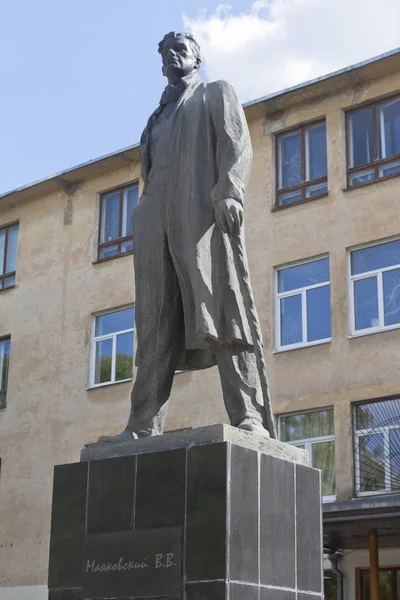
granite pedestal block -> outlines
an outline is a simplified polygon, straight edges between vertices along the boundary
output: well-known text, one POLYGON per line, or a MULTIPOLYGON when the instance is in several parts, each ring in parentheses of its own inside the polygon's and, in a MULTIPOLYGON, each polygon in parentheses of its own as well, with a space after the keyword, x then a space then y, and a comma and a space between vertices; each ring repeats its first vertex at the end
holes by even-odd
POLYGON ((93 446, 82 450, 82 462, 55 467, 49 573, 49 600, 75 600, 109 598, 154 598, 165 600, 322 600, 322 559, 320 473, 306 465, 306 452, 274 440, 266 440, 228 426, 220 425, 135 441, 115 447, 93 446))

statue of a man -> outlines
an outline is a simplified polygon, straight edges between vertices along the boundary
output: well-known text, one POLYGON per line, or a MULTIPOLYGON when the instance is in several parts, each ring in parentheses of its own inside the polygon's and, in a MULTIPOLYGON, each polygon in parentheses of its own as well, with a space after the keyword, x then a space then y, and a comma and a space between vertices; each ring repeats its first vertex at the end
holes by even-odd
POLYGON ((192 35, 170 32, 159 43, 163 73, 169 81, 160 99, 160 105, 150 117, 141 139, 141 167, 144 186, 140 202, 133 212, 133 229, 136 302, 135 307, 137 344, 136 359, 137 371, 131 397, 131 411, 126 430, 115 436, 102 436, 99 441, 111 443, 163 433, 175 370, 202 369, 218 365, 224 401, 232 426, 267 436, 274 433, 262 384, 250 314, 258 321, 248 281, 249 298, 244 298, 242 270, 247 274, 247 260, 243 244, 243 199, 251 168, 252 152, 248 128, 242 107, 231 85, 224 81, 205 83, 199 77, 200 49, 192 35))

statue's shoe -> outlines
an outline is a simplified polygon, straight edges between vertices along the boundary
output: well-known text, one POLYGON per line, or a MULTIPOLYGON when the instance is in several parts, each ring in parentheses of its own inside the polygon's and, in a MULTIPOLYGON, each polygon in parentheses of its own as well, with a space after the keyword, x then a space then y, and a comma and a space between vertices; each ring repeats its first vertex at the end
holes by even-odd
POLYGON ((267 429, 265 429, 261 422, 248 418, 244 418, 237 426, 237 428, 260 435, 269 439, 270 435, 267 429))
POLYGON ((132 440, 138 439, 138 435, 134 431, 126 429, 120 433, 113 436, 101 436, 98 440, 98 444, 115 444, 134 441, 132 440))

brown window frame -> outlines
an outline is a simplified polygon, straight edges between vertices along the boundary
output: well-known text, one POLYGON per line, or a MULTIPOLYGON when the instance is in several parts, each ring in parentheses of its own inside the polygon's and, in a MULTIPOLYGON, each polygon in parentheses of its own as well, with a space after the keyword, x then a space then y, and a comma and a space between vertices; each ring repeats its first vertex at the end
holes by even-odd
POLYGON ((133 181, 131 183, 116 187, 101 193, 99 203, 99 216, 98 239, 97 258, 96 262, 102 262, 114 259, 119 257, 128 255, 133 253, 133 249, 125 252, 121 251, 122 244, 132 240, 132 236, 122 236, 123 212, 123 195, 125 190, 131 188, 135 187, 139 188, 139 181, 133 181), (120 196, 119 201, 119 220, 118 231, 119 237, 114 240, 106 242, 101 242, 103 206, 103 198, 108 195, 119 191, 120 196), (102 257, 100 255, 102 249, 112 246, 118 246, 118 252, 112 256, 102 257))
POLYGON ((400 172, 388 175, 379 176, 379 168, 383 165, 400 160, 400 153, 392 155, 391 157, 379 159, 379 146, 380 142, 377 109, 379 105, 392 100, 400 99, 400 95, 398 92, 389 96, 373 100, 365 103, 355 108, 345 110, 345 130, 346 152, 346 187, 348 190, 370 185, 385 180, 394 178, 399 176, 400 172), (350 167, 350 143, 349 116, 367 108, 372 107, 373 113, 372 117, 373 123, 373 140, 374 158, 371 162, 360 165, 354 167, 350 167), (350 184, 350 176, 355 173, 374 169, 374 179, 369 181, 354 184, 350 184))
POLYGON ((276 182, 275 187, 275 208, 286 208, 290 206, 296 205, 328 196, 328 190, 320 194, 310 197, 306 197, 306 188, 324 183, 328 184, 328 174, 323 177, 306 181, 306 130, 310 129, 321 124, 325 124, 325 134, 326 132, 326 118, 322 118, 315 121, 305 123, 283 131, 276 135, 275 140, 275 166, 276 164, 275 178, 276 182), (301 138, 301 174, 302 182, 294 186, 283 188, 279 188, 280 172, 280 139, 288 134, 300 132, 301 138), (300 190, 302 196, 300 200, 284 205, 280 204, 280 197, 281 195, 297 191, 300 190))
MULTIPOLYGON (((362 600, 361 573, 366 571, 370 571, 370 567, 356 567, 356 600, 362 600)), ((392 570, 392 592, 397 593, 396 584, 396 571, 400 571, 400 565, 391 565, 387 566, 386 565, 382 566, 379 566, 379 571, 392 570)), ((396 598, 395 595, 396 600, 400 600, 400 598, 396 598)))
MULTIPOLYGON (((7 385, 7 381, 6 382, 6 388, 0 388, 0 409, 5 408, 7 403, 7 389, 8 389, 7 385)), ((10 343, 10 353, 11 355, 11 336, 5 336, 0 338, 0 343, 7 341, 9 341, 10 343)), ((2 374, 0 371, 0 386, 1 384, 1 378, 2 374)), ((7 380, 8 380, 8 374, 7 376, 7 380)))
MULTIPOLYGON (((5 230, 5 241, 3 263, 1 266, 0 275, 0 292, 11 289, 15 287, 15 283, 4 288, 4 283, 6 278, 12 277, 16 278, 16 270, 9 272, 5 272, 7 262, 8 242, 8 235, 9 229, 14 228, 12 227, 19 226, 19 221, 0 226, 0 232, 5 230)), ((19 229, 18 234, 19 236, 19 229)))

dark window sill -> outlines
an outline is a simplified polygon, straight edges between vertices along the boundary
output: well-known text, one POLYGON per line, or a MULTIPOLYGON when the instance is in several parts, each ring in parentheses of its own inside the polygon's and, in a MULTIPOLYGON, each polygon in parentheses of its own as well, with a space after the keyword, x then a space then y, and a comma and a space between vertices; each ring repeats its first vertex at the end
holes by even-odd
POLYGON ((343 188, 342 189, 343 192, 348 192, 357 189, 366 187, 377 184, 381 182, 386 181, 393 179, 394 179, 400 176, 400 173, 395 173, 397 174, 389 175, 384 177, 380 177, 371 181, 370 181, 363 183, 357 184, 343 188))
POLYGON ((13 286, 9 286, 5 288, 1 288, 0 290, 0 294, 2 292, 6 292, 8 291, 16 288, 16 287, 15 283, 13 286))
POLYGON ((117 259, 126 256, 131 255, 135 252, 132 250, 131 251, 120 254, 119 254, 104 258, 100 258, 92 262, 93 266, 94 265, 110 261, 114 259, 117 259))
POLYGON ((325 198, 329 195, 329 193, 325 193, 323 194, 295 202, 291 203, 292 204, 274 206, 271 210, 271 212, 277 212, 291 207, 309 203, 314 201, 317 200, 325 198))

